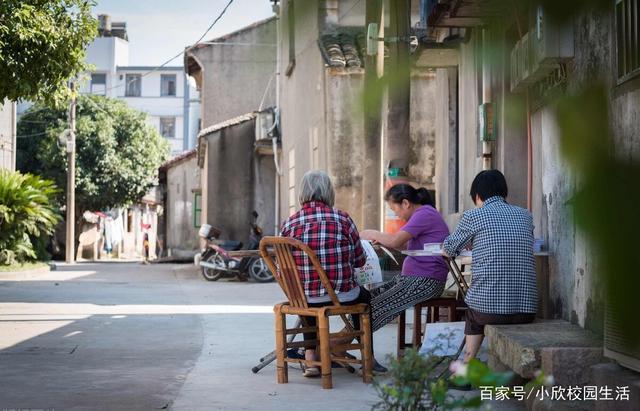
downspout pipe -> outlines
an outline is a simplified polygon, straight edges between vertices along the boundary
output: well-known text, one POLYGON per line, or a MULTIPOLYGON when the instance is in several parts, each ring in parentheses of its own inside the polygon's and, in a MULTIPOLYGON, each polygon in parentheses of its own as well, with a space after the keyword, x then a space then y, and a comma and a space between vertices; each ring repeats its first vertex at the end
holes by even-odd
POLYGON ((276 39, 277 43, 276 52, 276 105, 274 119, 274 124, 271 131, 275 131, 272 137, 272 144, 275 169, 276 169, 275 178, 275 199, 274 222, 274 234, 279 234, 280 224, 279 226, 280 216, 280 180, 282 175, 282 171, 280 167, 278 156, 278 134, 280 118, 280 98, 281 76, 281 51, 282 47, 281 42, 281 11, 279 1, 275 0, 273 4, 273 9, 276 15, 276 39))
MULTIPOLYGON (((488 51, 489 41, 489 34, 488 29, 483 28, 482 33, 482 103, 491 103, 492 99, 491 86, 491 65, 488 51)), ((492 168, 492 147, 490 141, 482 141, 482 157, 483 159, 482 170, 488 170, 492 168)))

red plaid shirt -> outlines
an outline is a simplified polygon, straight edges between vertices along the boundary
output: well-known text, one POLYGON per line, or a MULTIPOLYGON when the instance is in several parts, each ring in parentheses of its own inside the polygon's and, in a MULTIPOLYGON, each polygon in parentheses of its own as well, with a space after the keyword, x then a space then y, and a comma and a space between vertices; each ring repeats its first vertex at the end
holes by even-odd
MULTIPOLYGON (((366 258, 355 223, 345 212, 332 208, 321 202, 312 201, 303 204, 302 209, 290 217, 283 225, 281 235, 299 240, 306 244, 315 252, 331 283, 336 293, 347 292, 358 286, 354 274, 354 267, 360 267, 365 264, 366 258)), ((309 259, 306 255, 299 251, 294 251, 293 255, 302 277, 305 294, 309 297, 321 297, 327 293, 309 259)))

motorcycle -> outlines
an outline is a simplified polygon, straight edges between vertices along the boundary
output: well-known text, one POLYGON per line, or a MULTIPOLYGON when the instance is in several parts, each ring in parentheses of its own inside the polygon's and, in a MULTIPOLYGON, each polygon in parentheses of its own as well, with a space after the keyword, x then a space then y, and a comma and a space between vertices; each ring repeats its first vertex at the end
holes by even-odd
MULTIPOLYGON (((196 264, 201 267, 201 272, 204 278, 209 281, 216 281, 224 277, 231 277, 236 276, 239 280, 244 281, 249 277, 258 282, 270 282, 274 280, 273 275, 261 257, 231 257, 228 252, 242 249, 242 244, 240 241, 228 240, 217 240, 222 231, 205 223, 199 230, 199 235, 207 241, 207 244, 196 264)), ((255 210, 252 214, 253 220, 250 224, 251 228, 250 237, 246 250, 257 250, 261 239, 263 235, 263 230, 256 222, 258 214, 255 210)))

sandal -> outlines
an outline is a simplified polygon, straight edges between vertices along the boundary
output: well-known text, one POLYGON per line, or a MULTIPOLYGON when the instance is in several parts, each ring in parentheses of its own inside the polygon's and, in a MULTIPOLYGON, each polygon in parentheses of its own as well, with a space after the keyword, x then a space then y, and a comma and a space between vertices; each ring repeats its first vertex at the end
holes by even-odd
POLYGON ((308 378, 312 378, 320 376, 320 370, 317 366, 312 366, 308 367, 302 363, 301 362, 301 366, 303 371, 303 376, 308 378))

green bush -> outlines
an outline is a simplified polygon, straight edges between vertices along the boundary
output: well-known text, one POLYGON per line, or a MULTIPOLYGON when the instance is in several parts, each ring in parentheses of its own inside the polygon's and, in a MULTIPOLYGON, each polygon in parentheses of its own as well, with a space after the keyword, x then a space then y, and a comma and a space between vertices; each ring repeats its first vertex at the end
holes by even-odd
POLYGON ((60 218, 51 202, 59 190, 52 182, 30 174, 24 174, 7 170, 0 170, 0 264, 7 265, 37 259, 33 244, 42 236, 52 234, 60 218))

